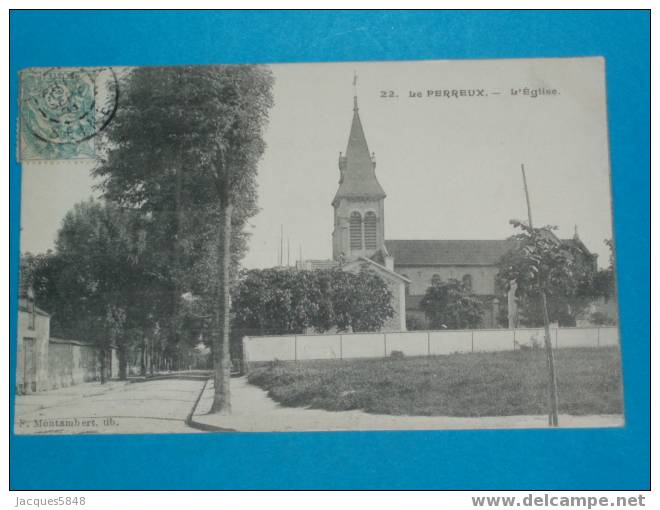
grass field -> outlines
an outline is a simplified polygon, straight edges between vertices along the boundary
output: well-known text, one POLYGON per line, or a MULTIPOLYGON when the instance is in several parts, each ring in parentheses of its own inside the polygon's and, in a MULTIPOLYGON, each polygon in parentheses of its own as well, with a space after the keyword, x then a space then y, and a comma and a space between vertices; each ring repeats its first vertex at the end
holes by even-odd
MULTIPOLYGON (((544 350, 492 353, 456 354, 445 356, 371 360, 333 360, 294 362, 274 362, 255 367, 248 375, 249 382, 266 390, 271 398, 285 406, 340 410, 358 409, 378 414, 442 416, 499 416, 545 414, 547 410, 547 371, 544 350)), ((619 350, 615 348, 558 349, 555 353, 558 383, 560 413, 577 415, 594 414, 619 414, 623 412, 619 350)))

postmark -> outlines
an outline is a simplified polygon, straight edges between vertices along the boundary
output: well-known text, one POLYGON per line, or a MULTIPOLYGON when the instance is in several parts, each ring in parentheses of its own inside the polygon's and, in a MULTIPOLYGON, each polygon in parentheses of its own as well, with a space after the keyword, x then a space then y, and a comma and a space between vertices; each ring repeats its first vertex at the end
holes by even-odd
POLYGON ((116 74, 109 68, 66 69, 62 68, 32 69, 24 71, 21 75, 20 126, 19 161, 92 159, 96 157, 96 137, 111 121, 116 111, 118 103, 118 88, 116 74))

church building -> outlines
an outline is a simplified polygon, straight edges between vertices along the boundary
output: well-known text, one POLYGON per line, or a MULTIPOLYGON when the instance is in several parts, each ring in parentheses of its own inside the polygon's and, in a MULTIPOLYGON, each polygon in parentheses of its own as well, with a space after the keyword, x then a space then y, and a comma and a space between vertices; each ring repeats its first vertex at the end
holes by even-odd
MULTIPOLYGON (((339 185, 331 204, 334 210, 334 226, 332 234, 333 261, 303 261, 298 264, 301 269, 315 269, 338 265, 345 269, 358 271, 362 267, 368 267, 384 278, 392 292, 395 315, 385 327, 384 331, 405 331, 407 326, 411 329, 424 329, 429 325, 419 304, 435 276, 444 280, 455 279, 460 281, 485 303, 481 327, 488 328, 500 327, 502 320, 500 309, 510 297, 505 290, 495 288, 499 259, 513 247, 512 241, 504 239, 486 240, 391 240, 385 238, 385 192, 377 179, 375 154, 369 150, 359 113, 357 97, 354 97, 353 115, 346 152, 339 155, 339 185)), ((574 239, 562 241, 576 243, 584 254, 595 262, 596 255, 590 253, 575 233, 574 239)))
POLYGON ((376 257, 384 245, 384 202, 386 195, 376 177, 375 170, 376 166, 375 155, 369 151, 358 110, 357 97, 354 97, 353 117, 347 147, 345 154, 340 153, 338 166, 340 173, 339 186, 332 202, 334 210, 334 227, 332 235, 333 260, 341 265, 343 269, 355 272, 366 266, 377 273, 386 281, 393 296, 392 306, 395 311, 394 316, 384 326, 384 331, 406 331, 406 318, 405 297, 410 280, 395 271, 392 258, 388 257, 380 260, 376 257))

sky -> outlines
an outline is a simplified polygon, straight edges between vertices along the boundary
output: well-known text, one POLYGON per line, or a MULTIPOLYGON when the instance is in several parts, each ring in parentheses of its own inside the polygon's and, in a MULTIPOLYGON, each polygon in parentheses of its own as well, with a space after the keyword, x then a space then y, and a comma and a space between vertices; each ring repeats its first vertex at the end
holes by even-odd
MULTIPOLYGON (((557 224, 559 237, 571 237, 577 224, 580 237, 591 251, 599 254, 599 265, 607 266, 609 253, 602 240, 612 237, 609 157, 603 59, 597 58, 575 59, 493 60, 312 64, 280 64, 271 66, 275 78, 273 107, 265 137, 267 148, 259 168, 259 211, 246 228, 252 234, 249 251, 242 264, 249 268, 274 266, 278 261, 283 227, 284 263, 305 259, 330 259, 333 212, 331 203, 339 182, 338 155, 346 148, 352 116, 353 96, 357 92, 360 114, 370 151, 376 152, 376 175, 385 191, 385 239, 503 239, 515 233, 508 221, 514 218, 526 219, 527 213, 521 177, 521 164, 525 164, 535 226, 557 224), (553 91, 557 94, 523 94, 525 89, 553 91), (357 72, 357 87, 352 85, 357 72)), ((95 194, 89 172, 93 162, 23 163, 21 251, 42 252, 52 247, 63 216, 75 203, 95 194)))

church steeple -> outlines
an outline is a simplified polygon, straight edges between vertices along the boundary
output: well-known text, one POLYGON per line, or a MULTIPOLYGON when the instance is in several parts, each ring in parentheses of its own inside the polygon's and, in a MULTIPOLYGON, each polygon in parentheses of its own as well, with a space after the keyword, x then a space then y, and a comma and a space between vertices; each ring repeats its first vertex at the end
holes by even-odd
MULTIPOLYGON (((334 208, 335 226, 333 233, 333 258, 337 260, 343 257, 350 259, 361 256, 371 256, 384 242, 384 199, 386 195, 375 175, 375 155, 369 151, 359 113, 357 93, 354 93, 353 116, 345 154, 340 153, 339 160, 340 179, 338 189, 332 202, 334 208)), ((356 84, 357 75, 354 79, 354 87, 356 84)))
POLYGON ((385 198, 386 194, 377 179, 375 173, 375 156, 370 154, 359 114, 357 96, 354 96, 353 116, 345 156, 340 154, 339 160, 340 178, 340 185, 333 200, 333 206, 340 198, 359 198, 357 197, 376 199, 385 198))

